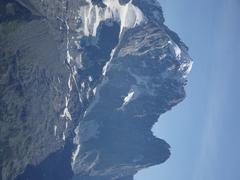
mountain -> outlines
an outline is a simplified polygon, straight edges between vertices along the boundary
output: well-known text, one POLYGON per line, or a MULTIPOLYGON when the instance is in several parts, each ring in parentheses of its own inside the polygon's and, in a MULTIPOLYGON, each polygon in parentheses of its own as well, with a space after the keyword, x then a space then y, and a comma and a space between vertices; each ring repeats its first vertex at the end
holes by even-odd
POLYGON ((185 93, 184 87, 187 83, 187 74, 191 71, 192 61, 188 54, 188 48, 181 40, 176 33, 172 31, 165 25, 162 9, 157 0, 51 0, 4 0, 0 6, 0 167, 2 180, 79 180, 131 180, 139 170, 165 162, 170 157, 170 147, 165 141, 154 136, 151 129, 161 114, 165 113, 184 99, 185 93))

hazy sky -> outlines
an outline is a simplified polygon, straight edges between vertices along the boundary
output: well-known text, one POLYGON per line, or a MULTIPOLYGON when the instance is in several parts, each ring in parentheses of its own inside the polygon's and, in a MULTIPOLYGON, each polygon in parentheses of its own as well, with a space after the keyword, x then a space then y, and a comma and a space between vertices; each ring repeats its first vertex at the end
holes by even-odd
POLYGON ((166 140, 171 146, 172 155, 168 161, 161 165, 141 171, 135 178, 135 180, 240 180, 240 174, 239 166, 240 160, 240 73, 240 0, 159 0, 162 4, 166 20, 166 24, 173 30, 177 32, 185 43, 189 46, 191 56, 194 60, 194 65, 190 75, 187 89, 187 99, 169 112, 160 117, 159 123, 153 128, 154 132, 157 136, 166 140))

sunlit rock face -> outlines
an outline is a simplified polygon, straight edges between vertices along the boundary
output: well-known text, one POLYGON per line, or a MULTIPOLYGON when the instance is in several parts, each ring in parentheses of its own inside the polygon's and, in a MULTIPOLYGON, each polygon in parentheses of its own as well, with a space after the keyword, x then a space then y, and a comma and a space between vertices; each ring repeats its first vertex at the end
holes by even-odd
POLYGON ((191 71, 192 61, 187 52, 188 48, 180 39, 178 35, 165 26, 162 10, 158 1, 152 0, 75 0, 71 1, 63 0, 59 1, 35 0, 9 0, 2 4, 0 10, 0 89, 0 134, 0 165, 2 180, 24 180, 28 179, 41 180, 113 180, 130 180, 141 169, 165 162, 170 156, 170 147, 164 140, 154 137, 151 131, 153 125, 161 115, 183 100, 185 95, 184 87, 187 81, 187 74, 191 71))

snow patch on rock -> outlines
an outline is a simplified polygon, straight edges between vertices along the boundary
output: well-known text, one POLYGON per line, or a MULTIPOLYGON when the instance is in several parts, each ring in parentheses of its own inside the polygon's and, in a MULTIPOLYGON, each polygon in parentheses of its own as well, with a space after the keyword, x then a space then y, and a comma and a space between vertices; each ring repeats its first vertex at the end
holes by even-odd
POLYGON ((78 144, 76 150, 73 152, 72 157, 72 166, 74 166, 76 159, 80 151, 80 144, 78 144))
POLYGON ((131 89, 128 93, 128 94, 124 99, 123 106, 124 106, 129 103, 132 99, 134 95, 134 91, 132 90, 131 89))
MULTIPOLYGON (((140 9, 132 4, 132 0, 127 3, 128 4, 122 5, 120 4, 118 0, 103 0, 103 2, 106 6, 106 8, 99 7, 96 5, 91 4, 91 0, 87 0, 88 4, 88 5, 82 7, 79 11, 79 16, 85 18, 82 20, 83 24, 82 31, 85 36, 96 36, 97 32, 97 29, 101 21, 104 21, 108 19, 112 19, 119 22, 121 27, 120 36, 124 28, 132 28, 140 24, 144 21, 144 16, 140 9)), ((82 30, 78 30, 79 32, 82 30)))

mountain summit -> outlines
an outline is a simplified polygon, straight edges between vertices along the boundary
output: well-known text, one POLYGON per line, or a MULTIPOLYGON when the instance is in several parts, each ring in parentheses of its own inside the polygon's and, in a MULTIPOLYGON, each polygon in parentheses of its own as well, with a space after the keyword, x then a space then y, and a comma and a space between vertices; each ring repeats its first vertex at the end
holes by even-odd
POLYGON ((191 71, 192 61, 188 54, 188 49, 175 32, 171 31, 164 23, 162 8, 157 0, 20 0, 5 0, 0 6, 0 155, 0 167, 2 180, 109 180, 132 180, 134 175, 142 169, 165 162, 170 157, 170 147, 165 141, 154 136, 151 129, 161 114, 165 113, 184 99, 185 93, 184 87, 187 82, 187 74, 191 71))

